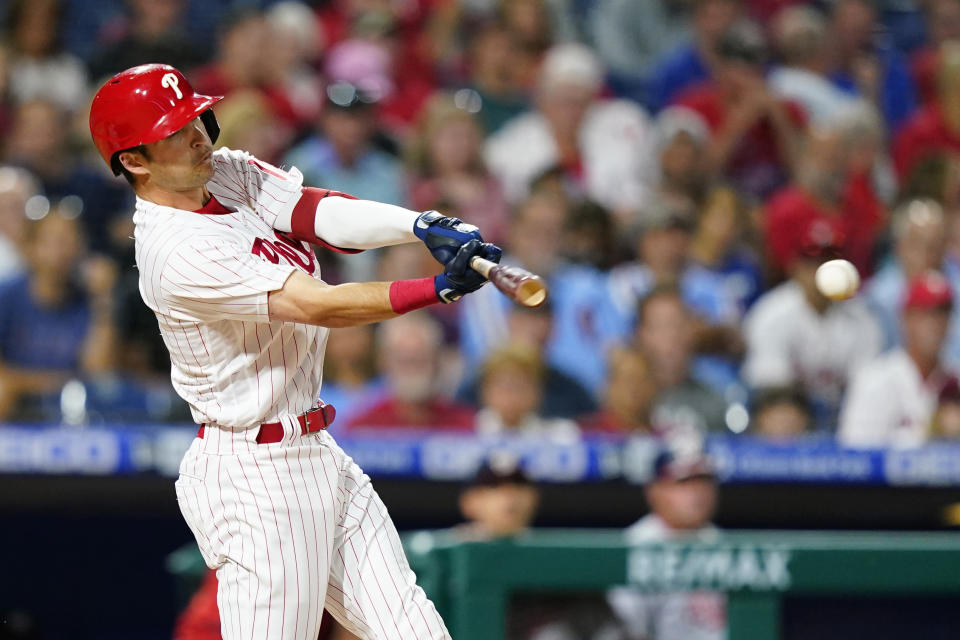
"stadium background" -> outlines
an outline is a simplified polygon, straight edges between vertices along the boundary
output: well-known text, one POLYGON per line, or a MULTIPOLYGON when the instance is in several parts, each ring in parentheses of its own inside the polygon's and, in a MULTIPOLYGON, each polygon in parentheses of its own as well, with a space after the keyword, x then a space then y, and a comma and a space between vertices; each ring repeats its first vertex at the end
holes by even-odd
MULTIPOLYGON (((720 485, 719 527, 758 529, 939 530, 957 526, 960 477, 960 389, 951 372, 960 361, 960 318, 954 313, 927 385, 893 382, 865 398, 917 398, 922 408, 901 419, 893 406, 869 429, 849 427, 852 383, 900 347, 902 307, 930 310, 938 278, 960 292, 959 159, 960 3, 953 0, 672 0, 331 0, 308 3, 211 0, 33 0, 0 3, 5 22, 0 50, 0 528, 0 612, 41 638, 166 638, 185 600, 166 558, 191 540, 171 490, 179 457, 193 436, 189 411, 170 389, 168 360, 153 318, 139 300, 132 256, 131 193, 95 156, 86 126, 90 97, 110 74, 139 63, 165 61, 185 71, 199 91, 229 96, 217 110, 223 143, 279 165, 300 167, 309 183, 418 209, 435 208, 477 224, 513 260, 544 274, 552 288, 552 304, 543 313, 517 313, 491 290, 394 330, 343 330, 331 336, 323 396, 339 408, 334 434, 371 475, 400 529, 440 528, 458 523, 457 494, 491 449, 511 449, 542 490, 537 527, 625 527, 647 512, 642 493, 657 446, 677 439, 702 443, 715 464, 720 485), (859 297, 834 315, 831 329, 805 323, 816 296, 784 296, 804 288, 804 269, 833 254, 851 258, 866 281, 859 297)), ((425 250, 409 246, 347 258, 317 249, 328 282, 416 277, 434 269, 425 250)), ((946 604, 931 600, 921 614, 935 617, 946 604)))

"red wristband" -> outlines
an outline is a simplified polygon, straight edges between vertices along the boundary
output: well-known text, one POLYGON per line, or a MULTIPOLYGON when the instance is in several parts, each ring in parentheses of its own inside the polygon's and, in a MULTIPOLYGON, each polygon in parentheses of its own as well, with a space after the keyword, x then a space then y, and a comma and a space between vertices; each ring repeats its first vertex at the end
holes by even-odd
POLYGON ((420 279, 396 281, 391 283, 389 291, 390 302, 394 313, 402 314, 440 302, 436 292, 433 276, 420 279))

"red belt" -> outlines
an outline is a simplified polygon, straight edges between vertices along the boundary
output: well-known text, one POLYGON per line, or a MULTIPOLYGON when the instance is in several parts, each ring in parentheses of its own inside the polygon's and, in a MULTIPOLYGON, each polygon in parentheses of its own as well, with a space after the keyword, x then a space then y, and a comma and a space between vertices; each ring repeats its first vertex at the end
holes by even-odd
MULTIPOLYGON (((333 405, 321 403, 321 405, 297 416, 301 429, 301 435, 312 433, 325 429, 335 420, 336 411, 333 405)), ((260 444, 281 442, 284 433, 282 422, 262 423, 256 437, 256 442, 260 444)), ((197 434, 197 438, 204 438, 205 430, 205 424, 201 424, 197 434)))

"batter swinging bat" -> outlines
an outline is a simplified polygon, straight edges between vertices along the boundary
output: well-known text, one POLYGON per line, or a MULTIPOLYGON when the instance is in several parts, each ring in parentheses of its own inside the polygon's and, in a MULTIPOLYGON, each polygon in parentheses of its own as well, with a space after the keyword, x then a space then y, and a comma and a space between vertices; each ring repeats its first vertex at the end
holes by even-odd
POLYGON ((485 277, 502 292, 518 303, 528 307, 537 307, 545 301, 548 294, 546 284, 539 276, 519 267, 498 264, 475 255, 470 262, 470 267, 485 277))

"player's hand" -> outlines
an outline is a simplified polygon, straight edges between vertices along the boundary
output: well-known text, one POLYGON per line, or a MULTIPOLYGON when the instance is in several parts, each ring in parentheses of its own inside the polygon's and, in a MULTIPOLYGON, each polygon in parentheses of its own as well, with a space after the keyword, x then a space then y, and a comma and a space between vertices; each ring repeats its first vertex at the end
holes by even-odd
POLYGON ((485 278, 470 267, 470 262, 473 257, 478 256, 497 263, 501 260, 502 252, 500 248, 490 243, 482 243, 478 240, 474 239, 461 246, 447 266, 443 273, 435 277, 435 286, 438 297, 445 303, 456 301, 466 294, 477 290, 487 282, 485 278))
POLYGON ((462 246, 471 241, 483 242, 483 240, 477 227, 463 222, 457 218, 446 217, 435 211, 426 211, 417 218, 414 227, 414 234, 423 241, 437 261, 448 267, 462 246))

